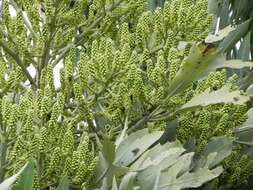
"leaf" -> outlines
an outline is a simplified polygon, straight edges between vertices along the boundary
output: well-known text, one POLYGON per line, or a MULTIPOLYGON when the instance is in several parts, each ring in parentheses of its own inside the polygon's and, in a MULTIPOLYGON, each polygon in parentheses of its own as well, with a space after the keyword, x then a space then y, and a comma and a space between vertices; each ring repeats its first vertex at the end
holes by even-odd
POLYGON ((167 98, 169 98, 181 92, 187 88, 189 84, 195 80, 205 71, 208 66, 218 54, 215 47, 209 47, 207 44, 203 43, 197 43, 192 46, 190 50, 189 56, 184 60, 182 65, 180 69, 176 74, 176 75, 172 81, 171 81, 170 85, 167 90, 166 88, 167 94, 167 98))
POLYGON ((211 14, 217 14, 218 7, 220 2, 222 1, 220 0, 208 0, 208 13, 211 14))
POLYGON ((243 61, 239 59, 226 60, 226 58, 224 57, 225 56, 221 54, 215 58, 212 63, 208 66, 207 71, 207 72, 216 71, 216 69, 225 68, 241 69, 247 67, 253 67, 253 62, 247 61, 243 61))
POLYGON ((235 139, 228 137, 223 136, 221 137, 213 137, 210 142, 206 145, 200 157, 200 158, 196 164, 195 169, 196 169, 207 166, 207 167, 211 169, 216 166, 223 160, 230 155, 232 151, 233 141, 235 139), (211 154, 212 157, 210 157, 211 154))
POLYGON ((113 178, 112 186, 111 190, 118 190, 117 183, 115 176, 113 178))
POLYGON ((193 173, 188 172, 177 178, 176 178, 178 170, 178 165, 174 165, 174 166, 170 168, 165 172, 167 173, 164 172, 161 177, 160 182, 159 190, 179 190, 187 188, 195 188, 199 187, 203 184, 217 177, 221 174, 223 170, 221 166, 212 170, 210 170, 207 168, 202 168, 197 171, 193 173))
POLYGON ((103 140, 102 143, 103 147, 102 148, 102 152, 104 157, 108 163, 113 163, 113 162, 115 158, 115 146, 112 142, 107 139, 105 140, 103 140))
MULTIPOLYGON (((182 146, 178 141, 176 141, 172 143, 167 143, 163 146, 159 145, 156 146, 145 155, 144 157, 140 158, 140 163, 135 166, 134 167, 136 170, 138 165, 138 170, 139 172, 137 178, 139 182, 140 188, 141 189, 145 190, 152 189, 152 190, 158 188, 159 177, 161 173, 161 171, 168 168, 172 166, 177 162, 181 155, 185 150, 182 146)), ((183 165, 186 166, 188 165, 183 165)))
POLYGON ((246 142, 250 146, 253 141, 253 108, 252 108, 250 109, 249 109, 246 115, 247 115, 247 120, 239 127, 235 129, 234 128, 234 132, 238 138, 238 142, 241 143, 245 144, 246 142))
POLYGON ((250 23, 251 23, 251 19, 248 19, 248 20, 237 26, 237 28, 233 31, 231 31, 228 35, 220 44, 218 50, 219 48, 219 52, 225 52, 233 48, 233 47, 240 39, 246 35, 249 29, 250 23))
MULTIPOLYGON (((147 151, 131 166, 130 170, 137 173, 135 182, 137 183, 141 190, 178 190, 188 188, 192 188, 199 187, 203 184, 219 176, 223 170, 222 167, 217 167, 211 170, 211 169, 207 167, 206 163, 195 170, 192 170, 192 164, 194 161, 194 152, 187 153, 182 145, 178 140, 174 142, 168 142, 164 145, 158 144, 151 149, 147 151)), ((209 147, 205 153, 207 154, 208 164, 213 164, 215 165, 226 157, 232 151, 230 146, 227 151, 222 149, 228 147, 224 146, 218 146, 214 144, 219 142, 214 140, 209 143, 209 147), (214 159, 219 161, 215 163, 214 159)), ((221 144, 223 141, 232 143, 231 138, 220 138, 221 144)))
POLYGON ((230 16, 229 18, 230 11, 229 6, 230 8, 230 1, 228 0, 222 0, 222 6, 220 7, 219 14, 220 21, 219 22, 219 29, 223 29, 224 28, 230 24, 230 16))
POLYGON ((124 124, 124 127, 122 131, 118 137, 117 138, 115 142, 116 148, 118 148, 119 144, 125 139, 127 135, 128 123, 128 118, 127 116, 124 124))
POLYGON ((225 103, 229 103, 238 104, 240 105, 248 101, 249 101, 249 97, 245 95, 242 95, 240 91, 238 91, 240 90, 232 91, 226 86, 225 86, 220 89, 216 91, 210 91, 210 89, 208 89, 201 94, 194 97, 188 102, 182 106, 180 110, 186 110, 193 109, 197 107, 204 107, 209 105, 225 103))
POLYGON ((246 93, 248 96, 253 97, 253 84, 252 84, 247 88, 246 93))
POLYGON ((114 158, 115 152, 115 145, 111 142, 109 140, 105 140, 102 148, 102 152, 99 152, 99 160, 97 165, 95 174, 96 178, 96 180, 95 184, 97 185, 101 185, 107 187, 107 186, 111 186, 113 178, 116 177, 123 175, 128 172, 128 168, 124 167, 118 165, 113 163, 114 161, 115 160, 111 158, 114 158), (105 156, 103 153, 104 151, 105 153, 105 156), (104 181, 106 178, 106 182, 104 181), (106 150, 107 151, 109 152, 105 152, 106 150))
POLYGON ((59 185, 57 189, 60 190, 69 190, 69 184, 70 182, 67 176, 65 176, 65 178, 64 176, 62 180, 61 180, 59 185))
MULTIPOLYGON (((25 173, 25 175, 29 174, 30 172, 28 171, 32 169, 31 165, 33 165, 33 164, 30 160, 28 163, 23 166, 19 172, 12 176, 7 179, 0 184, 0 189, 2 190, 6 190, 10 188, 11 186, 17 179, 21 174, 25 173)), ((31 176, 31 181, 33 177, 34 176, 31 176)), ((28 189, 31 189, 31 187, 28 187, 28 189)), ((25 189, 23 188, 21 187, 21 189, 25 189)))
POLYGON ((134 188, 134 184, 133 182, 137 174, 136 172, 130 172, 122 178, 119 188, 119 190, 133 190, 134 188))
POLYGON ((162 132, 149 133, 147 128, 136 132, 128 136, 119 146, 116 151, 116 156, 115 161, 114 163, 121 166, 127 166, 133 162, 135 160, 153 144, 161 137, 162 133, 162 132))
POLYGON ((166 124, 166 127, 163 134, 160 139, 160 143, 163 144, 164 144, 169 141, 173 141, 176 136, 176 130, 178 126, 178 121, 176 120, 174 120, 166 124))
POLYGON ((13 186, 13 190, 32 190, 34 175, 34 163, 33 161, 29 161, 26 167, 22 173, 17 184, 15 184, 14 188, 13 186))
POLYGON ((209 34, 205 40, 206 43, 213 43, 221 41, 231 32, 235 30, 235 28, 230 25, 228 26, 223 29, 217 32, 219 33, 215 34, 209 34))
POLYGON ((109 190, 109 188, 107 182, 107 178, 104 178, 101 186, 99 189, 94 189, 97 190, 109 190))
POLYGON ((247 35, 246 35, 241 43, 240 48, 238 52, 238 58, 242 59, 244 61, 249 61, 250 59, 250 53, 251 49, 250 51, 251 43, 251 32, 248 32, 247 35))
MULTIPOLYGON (((215 168, 214 170, 210 170, 207 168, 201 168, 198 170, 190 173, 191 164, 193 159, 194 153, 187 153, 182 155, 177 158, 170 158, 170 155, 167 155, 167 159, 173 160, 172 164, 164 168, 160 167, 160 164, 152 164, 147 167, 139 172, 137 178, 137 182, 138 180, 140 186, 140 190, 178 190, 186 188, 195 187, 199 187, 204 183, 213 179, 219 176, 222 171, 222 167, 215 168)), ((157 156, 161 156, 158 153, 157 156)))
POLYGON ((244 61, 240 59, 234 59, 226 60, 226 59, 223 54, 219 54, 208 66, 206 70, 199 76, 199 80, 200 79, 206 76, 211 72, 213 72, 217 70, 218 69, 225 68, 236 69, 240 69, 253 67, 253 62, 248 61, 244 61))
POLYGON ((149 8, 151 10, 155 10, 156 6, 156 1, 154 0, 148 0, 149 8))

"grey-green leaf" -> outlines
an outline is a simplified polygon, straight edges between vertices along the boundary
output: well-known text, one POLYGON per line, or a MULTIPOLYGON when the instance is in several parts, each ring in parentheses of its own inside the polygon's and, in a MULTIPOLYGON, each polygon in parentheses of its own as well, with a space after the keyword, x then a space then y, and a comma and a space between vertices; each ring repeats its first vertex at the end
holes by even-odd
POLYGON ((116 151, 116 156, 115 161, 114 163, 121 166, 127 166, 133 162, 135 160, 143 153, 153 144, 161 137, 162 133, 162 132, 149 133, 147 128, 136 132, 127 137, 119 146, 116 151))
POLYGON ((213 43, 221 41, 231 32, 235 30, 235 28, 230 25, 221 30, 216 34, 209 34, 205 40, 206 43, 213 43))
POLYGON ((232 151, 233 141, 234 139, 228 137, 223 136, 219 137, 213 137, 210 141, 205 147, 203 152, 194 169, 199 168, 206 166, 211 169, 216 166, 223 160, 230 155, 232 151))
POLYGON ((236 135, 239 139, 240 142, 243 142, 249 144, 249 143, 252 144, 253 140, 253 108, 252 108, 248 110, 247 115, 247 120, 239 127, 235 129, 234 130, 234 131, 236 135))
POLYGON ((220 89, 216 91, 210 91, 210 89, 208 89, 201 94, 194 97, 188 102, 181 107, 181 112, 182 110, 186 110, 193 109, 199 107, 204 107, 210 105, 225 103, 230 103, 237 104, 241 105, 248 101, 249 101, 249 97, 245 95, 241 94, 240 90, 232 91, 228 88, 230 87, 225 86, 220 89))
POLYGON ((252 84, 247 88, 246 93, 248 96, 253 97, 253 84, 252 84))
POLYGON ((229 50, 234 47, 235 44, 243 37, 247 34, 251 21, 251 18, 243 23, 237 26, 237 27, 234 31, 230 32, 224 40, 220 43, 219 48, 218 48, 220 52, 225 52, 229 50))

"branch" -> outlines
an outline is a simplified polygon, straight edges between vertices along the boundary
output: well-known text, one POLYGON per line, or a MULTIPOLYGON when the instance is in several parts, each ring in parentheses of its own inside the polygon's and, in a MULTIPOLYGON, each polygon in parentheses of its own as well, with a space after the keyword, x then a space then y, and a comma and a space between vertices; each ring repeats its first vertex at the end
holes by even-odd
POLYGON ((21 15, 23 19, 24 23, 26 27, 30 32, 35 39, 37 39, 37 35, 33 30, 30 24, 29 23, 29 22, 25 16, 24 15, 22 11, 13 0, 10 0, 10 4, 14 7, 17 13, 21 13, 21 15))
POLYGON ((56 19, 59 12, 60 11, 59 6, 59 2, 57 1, 55 5, 55 9, 53 17, 50 23, 49 24, 49 37, 45 41, 42 57, 41 64, 41 68, 39 69, 43 69, 46 65, 47 67, 48 61, 49 63, 50 51, 51 43, 53 40, 55 34, 56 28, 55 29, 56 23, 56 19))
POLYGON ((160 109, 160 106, 157 106, 157 107, 153 109, 146 115, 140 118, 135 124, 130 127, 127 131, 128 134, 139 129, 144 125, 153 119, 154 115, 155 117, 157 113, 160 109))
POLYGON ((24 74, 25 74, 29 81, 32 86, 36 86, 35 82, 26 68, 23 64, 21 60, 17 54, 11 49, 1 40, 0 41, 0 45, 6 53, 8 53, 15 61, 21 68, 24 74))
POLYGON ((5 174, 5 167, 4 167, 6 164, 6 160, 7 150, 8 146, 7 148, 7 144, 6 140, 2 140, 4 141, 1 141, 0 148, 1 153, 0 158, 0 183, 4 180, 5 174))
MULTIPOLYGON (((7 34, 7 32, 3 30, 0 30, 0 33, 5 37, 3 38, 7 38, 9 42, 10 41, 12 44, 13 42, 13 45, 17 47, 18 45, 16 41, 14 40, 12 35, 11 34, 7 34)), ((32 57, 33 57, 29 51, 26 52, 31 58, 32 63, 35 65, 37 65, 37 63, 32 57)))
MULTIPOLYGON (((76 36, 74 42, 70 42, 62 51, 61 53, 56 59, 53 63, 54 66, 58 64, 63 57, 67 54, 73 45, 80 45, 81 42, 84 36, 88 33, 95 27, 96 27, 105 16, 107 14, 102 14, 104 15, 100 15, 93 23, 91 23, 89 27, 84 30, 81 34, 77 35, 76 36)), ((119 6, 123 1, 124 0, 119 0, 118 2, 113 4, 107 9, 106 8, 106 12, 109 12, 113 10, 119 6)))

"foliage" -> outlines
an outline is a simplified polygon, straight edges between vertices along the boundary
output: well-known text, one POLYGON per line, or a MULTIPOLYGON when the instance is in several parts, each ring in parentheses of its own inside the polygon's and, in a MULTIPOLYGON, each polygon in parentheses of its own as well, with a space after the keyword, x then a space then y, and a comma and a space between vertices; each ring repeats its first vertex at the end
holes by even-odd
MULTIPOLYGON (((251 62, 243 63, 239 60, 226 60, 223 54, 230 46, 234 46, 244 30, 248 29, 250 22, 244 22, 244 27, 230 28, 219 37, 211 36, 206 41, 214 16, 208 14, 208 2, 204 0, 178 0, 166 1, 163 7, 159 7, 152 12, 147 10, 146 0, 113 0, 77 1, 55 0, 34 1, 22 0, 16 1, 3 1, 3 9, 0 30, 0 115, 1 137, 0 182, 18 172, 23 165, 31 158, 34 162, 34 172, 33 189, 85 189, 137 189, 176 189, 205 187, 211 184, 213 189, 228 186, 238 187, 247 181, 253 170, 252 159, 247 155, 243 155, 243 146, 239 145, 232 148, 233 130, 246 121, 248 108, 246 104, 250 99, 237 85, 237 75, 230 76, 228 72, 222 68, 236 68, 251 67, 251 62), (179 121, 176 127, 176 134, 169 137, 166 133, 173 120, 179 121), (56 69, 61 63, 63 67, 60 71, 60 87, 54 84, 56 69), (36 72, 34 77, 27 69, 32 67, 36 72), (10 7, 16 10, 16 15, 11 15, 10 7)), ((20 179, 21 183, 25 183, 26 177, 20 179)))
POLYGON ((117 185, 113 181, 120 181, 119 189, 126 189, 128 185, 135 181, 136 181, 135 186, 130 187, 148 190, 151 189, 182 189, 192 187, 199 187, 204 183, 219 176, 222 172, 222 166, 215 167, 232 152, 232 139, 227 138, 225 137, 213 138, 205 148, 200 160, 193 160, 194 152, 188 152, 183 147, 179 141, 172 142, 168 142, 162 145, 158 144, 148 150, 148 146, 144 146, 148 143, 154 141, 154 136, 161 136, 160 132, 153 133, 146 135, 148 130, 144 129, 131 134, 126 138, 125 138, 115 150, 115 146, 112 142, 103 143, 103 150, 108 150, 111 154, 104 157, 100 161, 98 169, 101 169, 106 162, 110 165, 117 167, 125 168, 125 174, 121 179, 118 178, 117 171, 119 170, 102 170, 107 171, 106 174, 98 172, 98 179, 101 179, 101 175, 107 176, 103 179, 101 190, 111 189, 109 183, 113 185, 112 189, 118 189, 117 185), (214 143, 223 144, 222 148, 225 148, 227 152, 217 150, 221 148, 214 143), (147 138, 147 140, 143 141, 146 144, 136 143, 141 141, 140 136, 147 138), (124 167, 131 166, 127 169, 124 167), (136 160, 136 156, 140 157, 136 160), (128 155, 123 157, 122 155, 128 155), (196 165, 193 168, 192 165, 196 165))

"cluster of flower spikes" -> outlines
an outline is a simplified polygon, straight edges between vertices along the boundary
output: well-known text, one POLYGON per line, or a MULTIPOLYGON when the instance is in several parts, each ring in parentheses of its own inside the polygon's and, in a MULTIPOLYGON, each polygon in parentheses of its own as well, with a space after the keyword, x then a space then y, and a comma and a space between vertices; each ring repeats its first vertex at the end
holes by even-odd
MULTIPOLYGON (((128 1, 122 2, 127 6, 122 6, 107 14, 92 37, 98 37, 97 40, 89 40, 80 53, 80 60, 75 68, 73 61, 75 54, 75 48, 71 49, 68 57, 64 59, 64 68, 61 72, 61 93, 53 91, 52 78, 52 69, 50 65, 42 71, 41 89, 37 90, 33 99, 33 93, 28 92, 24 99, 17 105, 21 111, 19 113, 21 117, 15 125, 20 125, 20 120, 28 126, 33 122, 32 133, 22 135, 18 137, 10 152, 10 166, 8 170, 10 174, 18 170, 28 157, 35 157, 39 162, 43 161, 43 168, 38 170, 39 186, 45 187, 47 182, 55 183, 61 176, 66 174, 72 177, 72 181, 78 184, 89 181, 87 171, 91 171, 96 161, 93 155, 87 152, 87 136, 85 132, 79 145, 75 144, 75 130, 70 126, 75 126, 78 122, 84 120, 91 127, 94 120, 99 124, 101 117, 106 120, 108 124, 116 127, 123 124, 126 115, 130 123, 133 123, 155 107, 163 103, 166 93, 165 89, 169 86, 188 51, 178 51, 177 46, 180 41, 193 41, 203 39, 206 35, 212 18, 207 15, 207 0, 175 0, 166 2, 163 9, 159 8, 154 12, 144 12, 144 1, 128 1), (30 112, 39 117, 31 120, 22 105, 27 105, 23 101, 32 101, 30 112), (66 102, 63 114, 62 102, 66 102), (82 155, 86 155, 87 159, 80 159, 82 155), (69 114, 74 120, 68 121, 69 114), (73 113, 68 111, 74 106, 73 113), (24 142, 30 143, 23 148, 24 142), (23 137, 31 140, 24 141, 23 137), (53 151, 52 155, 47 152, 53 151), (36 148, 39 143, 39 149, 36 148), (65 159, 56 159, 61 157, 65 159)), ((84 21, 80 18, 76 19, 76 11, 64 5, 65 9, 56 17, 55 26, 59 26, 52 44, 54 45, 53 49, 64 47, 68 41, 72 39, 76 33, 72 26, 74 22, 84 21)), ((49 38, 52 24, 51 15, 55 10, 48 0, 42 5, 46 7, 44 27, 37 29, 40 34, 37 43, 29 48, 36 50, 39 55, 43 52, 43 48, 49 38)), ((199 86, 199 89, 189 89, 168 101, 166 105, 173 111, 186 102, 195 94, 202 92, 199 86)), ((92 23, 98 13, 104 10, 99 8, 102 4, 95 0, 89 7, 84 27, 80 27, 80 32, 85 29, 86 24, 92 23)), ((29 7, 36 6, 26 1, 25 9, 34 19, 32 23, 38 22, 36 16, 38 16, 36 12, 29 12, 29 7)), ((152 122, 156 128, 164 127, 166 121, 152 122)), ((231 108, 227 105, 231 113, 235 113, 234 109, 238 109, 239 118, 241 108, 231 108)), ((184 133, 180 131, 182 137, 178 137, 183 141, 187 138, 184 133)), ((213 107, 206 110, 208 112, 216 109, 213 107)), ((188 113, 192 119, 194 115, 188 113)), ((11 22, 15 20, 8 17, 11 22)), ((85 4, 76 8, 86 6, 85 4)), ((34 54, 37 52, 30 51, 34 54)))
MULTIPOLYGON (((179 125, 177 132, 177 138, 184 143, 185 143, 192 138, 196 138, 197 152, 200 153, 210 139, 215 136, 234 136, 233 129, 241 125, 247 118, 246 114, 247 110, 247 105, 221 104, 223 105, 211 105, 193 112, 192 111, 182 114, 178 117, 179 125)), ((228 157, 223 164, 225 171, 220 178, 217 179, 217 187, 225 183, 232 187, 238 187, 247 184, 248 177, 250 176, 253 171, 253 160, 248 155, 244 155, 242 147, 239 145, 234 148, 231 156, 228 157)), ((194 90, 194 94, 199 94, 203 92, 208 89, 211 89, 211 91, 217 90, 225 86, 229 87, 232 90, 238 90, 237 81, 237 76, 235 75, 228 77, 225 70, 210 73, 206 79, 199 81, 197 85, 194 90)))
MULTIPOLYGON (((78 73, 79 82, 87 86, 83 90, 87 92, 87 97, 94 96, 100 99, 98 107, 102 115, 111 121, 114 126, 121 125, 124 120, 123 116, 127 115, 132 121, 140 117, 154 107, 161 103, 165 96, 165 89, 173 78, 180 67, 182 60, 187 52, 187 50, 178 51, 177 47, 178 41, 191 40, 198 40, 207 34, 207 30, 192 33, 188 30, 183 36, 180 25, 185 25, 190 28, 198 25, 207 26, 210 24, 210 18, 207 14, 207 1, 197 0, 199 1, 178 1, 166 2, 163 11, 159 8, 154 12, 144 11, 140 8, 135 13, 137 19, 133 20, 129 17, 127 22, 118 22, 117 29, 107 29, 113 31, 114 36, 111 36, 109 32, 103 34, 103 36, 92 42, 90 50, 81 53, 81 59, 78 73), (187 24, 182 21, 183 16, 180 16, 179 11, 170 12, 168 16, 165 10, 169 7, 173 7, 176 2, 180 5, 180 9, 189 11, 193 9, 201 11, 193 11, 202 15, 197 17, 198 21, 195 23, 187 24), (179 18, 172 22, 164 18, 179 18), (174 24, 178 24, 178 28, 173 28, 174 24), (161 33, 156 31, 158 30, 164 31, 161 33), (161 37, 156 36, 160 33, 161 37)), ((179 100, 175 100, 169 104, 177 104, 179 100)), ((176 108, 176 105, 172 107, 176 108)))
POLYGON ((158 47, 163 46, 166 51, 178 44, 179 41, 198 41, 204 39, 208 33, 210 25, 212 21, 212 16, 208 15, 207 8, 207 0, 182 0, 184 1, 176 0, 171 1, 166 1, 163 8, 158 7, 154 13, 144 12, 139 19, 139 22, 137 23, 135 35, 135 43, 141 48, 157 45, 158 47))
MULTIPOLYGON (((177 132, 177 138, 184 142, 188 140, 192 137, 196 138, 199 151, 201 151, 211 137, 224 135, 231 136, 234 128, 242 124, 246 119, 247 105, 241 105, 225 104, 223 105, 212 105, 193 112, 190 111, 179 116, 179 128, 177 132)), ((236 86, 236 75, 231 76, 227 79, 227 75, 225 70, 220 71, 211 72, 205 80, 199 81, 197 85, 194 90, 194 94, 197 95, 203 92, 208 89, 212 91, 220 89, 221 87, 228 86, 231 90, 235 90, 239 87, 236 86)))
MULTIPOLYGON (((85 42, 91 42, 93 39, 106 33, 112 33, 111 36, 115 36, 113 31, 117 31, 117 24, 123 22, 131 22, 139 16, 146 6, 145 0, 141 0, 135 1, 131 0, 119 1, 113 1, 97 0, 90 2, 86 0, 80 1, 56 1, 46 0, 42 1, 38 0, 33 1, 25 0, 19 0, 15 1, 3 1, 3 10, 1 24, 0 40, 5 42, 5 46, 15 53, 15 57, 19 57, 18 63, 23 67, 26 68, 32 64, 40 71, 47 62, 51 62, 68 47, 74 44, 77 45, 81 45, 85 42), (15 10, 17 14, 12 14, 10 7, 10 4, 15 10)), ((13 60, 13 57, 4 51, 4 55, 8 61, 13 60)))
POLYGON ((33 189, 44 189, 50 187, 56 187, 63 176, 69 176, 73 185, 79 186, 84 185, 87 189, 91 185, 93 178, 93 174, 97 161, 95 153, 91 151, 89 138, 87 132, 83 131, 81 135, 76 133, 79 124, 73 117, 69 117, 64 113, 66 102, 64 94, 61 92, 52 91, 48 83, 44 89, 38 89, 37 91, 27 90, 26 94, 22 95, 13 103, 13 98, 9 98, 5 96, 1 99, 1 125, 6 127, 8 138, 14 142, 8 147, 8 151, 6 172, 6 176, 14 175, 29 159, 35 160, 35 179, 33 189))
MULTIPOLYGON (((166 95, 165 89, 173 79, 189 50, 178 51, 177 47, 180 41, 195 41, 202 40, 207 34, 212 20, 211 16, 207 15, 207 1, 179 1, 175 0, 170 2, 166 2, 163 9, 159 8, 154 12, 143 12, 139 18, 137 24, 130 25, 125 23, 119 24, 118 39, 119 50, 115 50, 117 45, 112 43, 114 51, 113 52, 106 50, 105 53, 100 49, 98 44, 107 44, 102 41, 110 41, 110 39, 99 39, 93 47, 99 56, 104 57, 115 57, 109 59, 114 68, 120 68, 112 71, 120 73, 120 78, 115 77, 105 93, 104 101, 102 105, 105 116, 110 119, 114 126, 123 125, 126 114, 131 123, 135 121, 138 117, 142 117, 156 106, 162 103, 166 95)), ((211 137, 223 135, 231 136, 233 129, 241 124, 245 121, 247 108, 246 105, 237 105, 227 104, 223 105, 211 106, 197 111, 193 113, 189 112, 179 116, 179 120, 180 126, 176 137, 184 143, 192 137, 196 137, 198 152, 201 152, 208 141, 211 137)), ((214 73, 210 73, 207 79, 199 82, 196 87, 190 87, 180 94, 170 99, 166 105, 172 112, 188 101, 195 95, 202 93, 207 89, 217 90, 224 86, 228 86, 233 90, 237 89, 236 84, 236 75, 228 78, 225 69, 214 73)), ((166 127, 166 121, 150 122, 149 125, 154 130, 160 129, 166 127)), ((236 179, 243 175, 246 180, 251 170, 249 169, 248 173, 239 173, 236 179)), ((231 180, 225 180, 235 184, 240 184, 238 180, 231 180)), ((226 167, 227 171, 232 170, 232 167, 226 167)), ((92 72, 99 73, 99 69, 95 72, 93 67, 92 72)), ((240 157, 240 152, 236 151, 237 156, 240 157)), ((243 167, 239 161, 238 167, 243 167)), ((240 159, 245 160, 246 158, 237 158, 240 159)), ((251 159, 247 159, 251 164, 251 159)))

